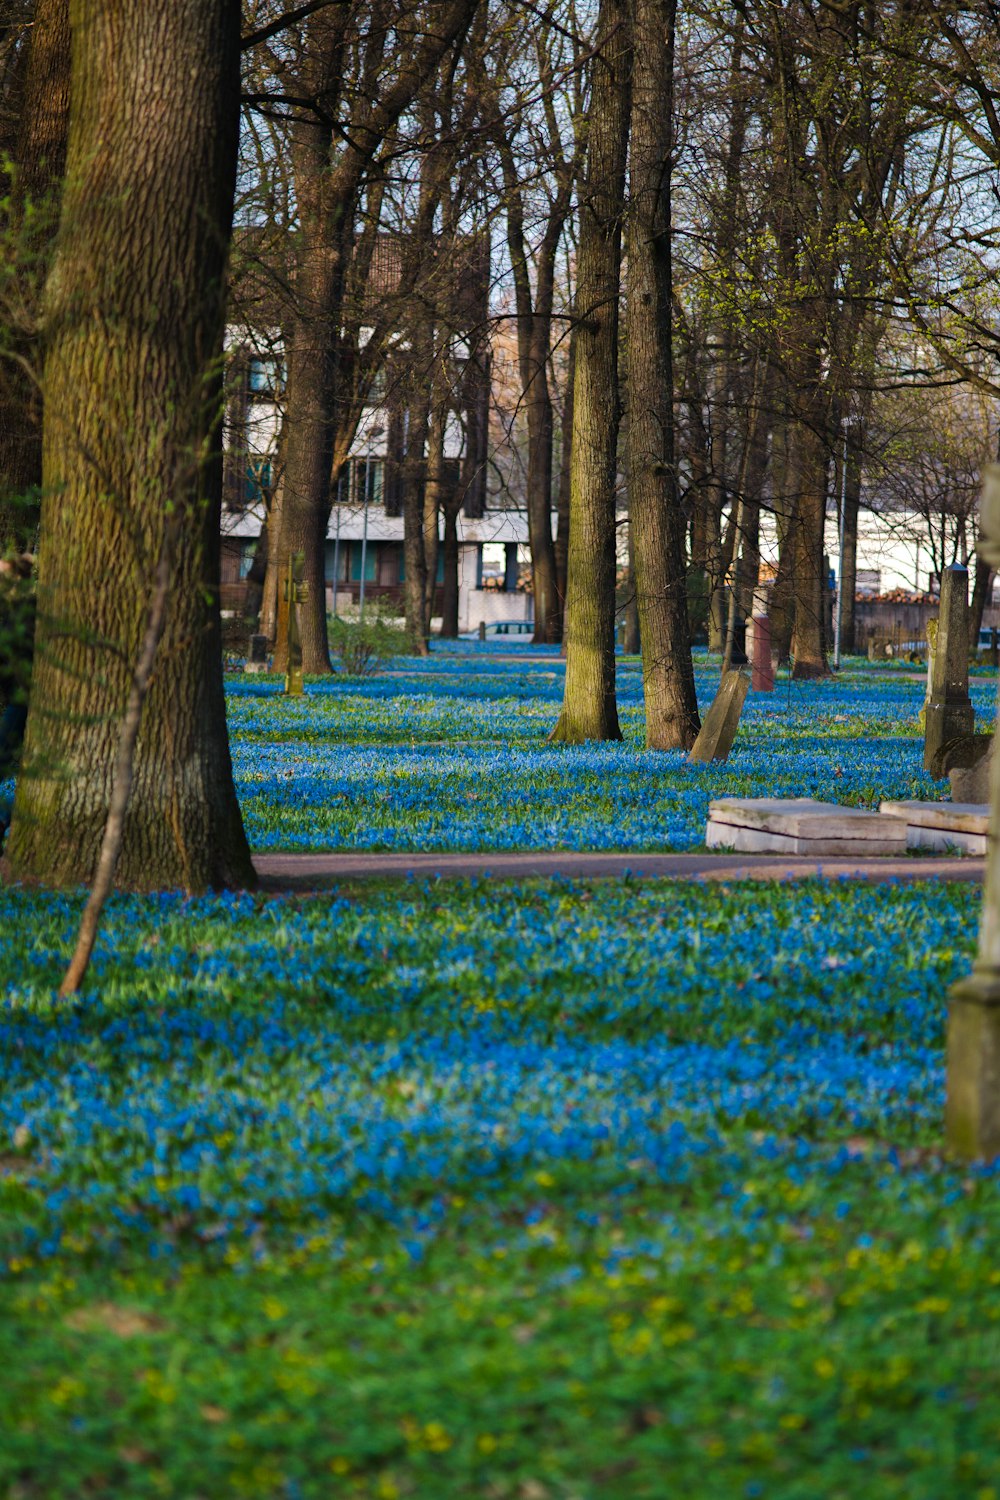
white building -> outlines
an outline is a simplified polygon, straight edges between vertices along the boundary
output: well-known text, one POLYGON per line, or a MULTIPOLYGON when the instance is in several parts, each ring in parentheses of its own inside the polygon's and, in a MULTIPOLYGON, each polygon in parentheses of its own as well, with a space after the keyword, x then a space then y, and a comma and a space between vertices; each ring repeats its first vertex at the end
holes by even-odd
MULTIPOLYGON (((404 572, 404 526, 398 480, 393 484, 393 444, 399 416, 388 405, 374 404, 366 408, 338 484, 328 528, 326 551, 327 602, 330 613, 352 613, 362 599, 401 607, 404 572)), ((230 329, 228 344, 244 367, 227 414, 225 491, 222 521, 222 608, 240 609, 271 490, 280 423, 280 356, 274 352, 276 341, 252 337, 246 330, 230 329)), ((480 625, 523 627, 533 621, 532 595, 519 585, 527 573, 527 518, 523 511, 495 505, 482 483, 476 505, 464 505, 457 518, 459 550, 459 632, 477 631, 480 625)), ((466 453, 466 433, 474 424, 450 418, 444 436, 445 479, 457 486, 466 453)), ((437 584, 443 584, 443 550, 439 544, 437 584)), ((443 523, 439 518, 439 543, 443 541, 443 523)))

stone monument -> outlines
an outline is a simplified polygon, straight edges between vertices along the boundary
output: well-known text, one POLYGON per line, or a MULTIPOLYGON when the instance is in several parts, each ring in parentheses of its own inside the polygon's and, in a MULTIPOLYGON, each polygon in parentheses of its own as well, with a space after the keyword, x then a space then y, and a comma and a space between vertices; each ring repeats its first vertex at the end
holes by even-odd
POLYGON ((971 745, 975 726, 973 706, 968 691, 968 569, 956 564, 942 570, 940 608, 930 693, 925 708, 924 769, 937 779, 944 779, 953 766, 972 767, 980 755, 971 745))
MULTIPOLYGON (((977 955, 971 976, 953 986, 950 993, 947 1040, 947 1092, 945 1118, 947 1142, 951 1150, 961 1157, 992 1159, 1000 1155, 1000 784, 995 767, 991 790, 985 884, 977 955)), ((1000 568, 1000 465, 992 464, 985 471, 980 520, 979 556, 994 569, 1000 568)))
POLYGON ((249 639, 249 652, 245 667, 245 672, 251 674, 267 673, 268 669, 268 639, 266 635, 260 634, 252 634, 249 639))
POLYGON ((750 683, 750 675, 743 669, 734 669, 725 673, 713 702, 706 715, 699 733, 688 757, 689 761, 697 763, 724 762, 729 756, 737 733, 740 717, 750 683))

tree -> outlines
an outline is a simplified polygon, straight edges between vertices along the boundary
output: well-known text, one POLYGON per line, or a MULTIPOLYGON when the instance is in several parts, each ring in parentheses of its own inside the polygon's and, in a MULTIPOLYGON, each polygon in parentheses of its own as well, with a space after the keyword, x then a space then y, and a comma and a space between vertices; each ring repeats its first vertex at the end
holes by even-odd
MULTIPOLYGON (((352 275, 359 282, 380 215, 370 212, 358 259, 358 222, 367 192, 378 194, 380 150, 439 63, 464 36, 479 0, 433 0, 402 18, 389 0, 321 6, 306 18, 297 55, 280 54, 274 61, 280 90, 254 96, 257 103, 288 108, 298 221, 289 335, 284 493, 277 520, 273 562, 280 577, 292 553, 304 552, 307 595, 301 614, 303 666, 310 673, 330 671, 326 627, 325 549, 331 506, 331 484, 353 435, 379 342, 368 338, 361 370, 346 371, 344 357, 359 353, 344 346, 341 327, 352 275), (345 63, 353 58, 352 89, 343 88, 345 63)), ((279 618, 274 664, 282 666, 286 644, 279 618)))
POLYGON ((6 333, 0 377, 0 552, 31 546, 39 518, 38 495, 42 477, 42 439, 39 379, 40 354, 37 335, 38 299, 48 266, 58 211, 68 123, 70 58, 69 0, 36 0, 20 64, 21 78, 11 107, 17 123, 11 122, 12 172, 4 224, 10 268, 15 272, 16 297, 6 296, 7 303, 16 302, 17 313, 6 333))
POLYGON ((647 746, 652 749, 690 748, 700 728, 688 631, 683 520, 677 486, 673 414, 671 196, 675 0, 635 0, 634 60, 632 90, 627 293, 628 485, 632 562, 642 655, 647 746))
POLYGON ((551 738, 571 742, 621 739, 615 695, 615 624, 617 442, 620 418, 618 344, 622 222, 631 89, 632 47, 628 0, 601 0, 592 70, 591 107, 584 180, 581 189, 576 306, 576 337, 570 487, 570 518, 565 626, 566 672, 562 711, 551 738))
POLYGON ((239 115, 239 0, 182 0, 139 6, 131 0, 74 0, 72 94, 66 179, 56 256, 43 298, 46 338, 43 479, 46 496, 39 546, 39 620, 32 696, 7 858, 15 878, 72 885, 92 878, 104 827, 122 716, 146 628, 153 579, 171 518, 177 517, 168 613, 135 753, 134 792, 125 821, 117 881, 133 888, 244 886, 255 879, 234 789, 225 720, 217 591, 221 468, 221 371, 225 268, 231 227, 239 115), (156 108, 150 107, 148 80, 156 80, 156 108))
POLYGON ((531 80, 541 107, 520 111, 526 137, 519 160, 510 114, 499 109, 497 143, 502 170, 507 242, 514 283, 519 376, 527 426, 526 502, 531 559, 536 643, 559 641, 562 626, 558 566, 552 528, 554 411, 549 375, 557 262, 560 246, 572 208, 585 138, 581 123, 586 106, 581 59, 583 40, 575 30, 575 8, 569 7, 568 26, 552 25, 553 16, 546 16, 534 33, 535 73, 531 80), (541 195, 540 233, 533 238, 528 216, 533 197, 541 195), (557 74, 568 78, 569 88, 557 91, 557 74))

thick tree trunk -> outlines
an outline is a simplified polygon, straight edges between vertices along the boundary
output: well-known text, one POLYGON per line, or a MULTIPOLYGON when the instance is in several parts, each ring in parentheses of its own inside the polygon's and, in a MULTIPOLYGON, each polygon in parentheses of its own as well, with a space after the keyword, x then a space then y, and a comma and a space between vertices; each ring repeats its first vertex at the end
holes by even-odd
POLYGON ((799 422, 795 445, 796 484, 798 495, 795 561, 792 583, 794 602, 794 621, 791 644, 794 679, 810 679, 829 675, 826 653, 824 543, 827 454, 818 410, 813 420, 799 422))
POLYGON ((225 265, 231 224, 239 114, 239 0, 172 0, 171 5, 137 6, 133 0, 73 0, 73 81, 67 174, 56 260, 46 290, 44 481, 47 495, 39 551, 39 619, 34 682, 8 856, 13 877, 69 885, 92 879, 105 823, 122 718, 145 628, 168 507, 182 507, 166 626, 136 748, 134 778, 117 875, 119 885, 141 888, 247 885, 254 877, 232 779, 225 719, 218 607, 222 331, 225 265))
POLYGON ((684 553, 684 521, 678 493, 674 450, 670 180, 672 141, 674 0, 635 0, 635 27, 630 172, 631 181, 628 264, 628 463, 630 519, 642 654, 647 746, 652 749, 689 749, 698 733, 699 721, 688 629, 684 553))
POLYGON ((560 639, 560 601, 552 527, 553 409, 548 377, 555 268, 560 237, 570 202, 565 182, 550 207, 545 232, 534 250, 535 286, 531 286, 524 221, 523 190, 512 153, 506 143, 500 143, 507 201, 507 236, 515 287, 519 373, 528 431, 526 503, 531 556, 535 630, 533 640, 542 644, 560 639))
POLYGON ((32 263, 23 268, 18 288, 24 306, 25 326, 12 331, 14 358, 5 359, 0 370, 0 554, 31 548, 37 528, 42 470, 41 396, 38 382, 29 371, 40 377, 41 355, 34 326, 38 297, 54 239, 65 160, 69 105, 70 59, 69 0, 37 0, 30 36, 15 154, 15 178, 7 209, 9 228, 32 263), (31 219, 26 222, 25 207, 30 207, 31 219))
MULTIPOLYGON (((343 247, 324 242, 316 225, 301 248, 295 281, 296 311, 287 353, 287 430, 280 526, 274 534, 278 589, 287 575, 289 558, 300 551, 304 557, 305 600, 299 609, 303 672, 319 676, 331 672, 327 631, 325 562, 336 430, 337 348, 344 273, 343 247)), ((277 609, 274 662, 277 671, 284 671, 287 663, 286 613, 277 609)), ((322 198, 322 183, 310 183, 305 163, 300 162, 295 181, 303 201, 322 198)), ((312 168, 323 156, 321 143, 308 159, 312 168)), ((322 210, 313 204, 310 217, 322 219, 322 210)))
POLYGON ((554 548, 558 607, 559 638, 562 640, 566 597, 570 515, 570 492, 572 437, 574 413, 576 334, 574 329, 570 341, 567 380, 562 417, 560 463, 557 502, 557 527, 554 548))
POLYGON ((600 0, 586 176, 581 193, 577 291, 577 349, 571 465, 570 524, 565 628, 566 672, 563 706, 552 739, 572 742, 621 739, 615 696, 615 520, 618 430, 620 417, 618 378, 618 308, 620 287, 621 223, 627 146, 632 54, 628 0, 600 0))

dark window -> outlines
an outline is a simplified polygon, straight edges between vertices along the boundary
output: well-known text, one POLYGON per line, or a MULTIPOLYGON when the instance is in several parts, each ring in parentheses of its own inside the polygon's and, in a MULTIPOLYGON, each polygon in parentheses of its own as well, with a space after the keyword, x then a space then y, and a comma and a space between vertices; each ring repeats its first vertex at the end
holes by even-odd
POLYGON ((284 363, 276 358, 252 357, 248 365, 248 388, 251 398, 265 399, 277 396, 284 385, 284 363))
POLYGON ((244 492, 245 504, 268 503, 270 499, 272 478, 271 477, 271 460, 267 458, 248 457, 244 492))

